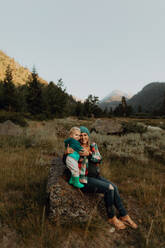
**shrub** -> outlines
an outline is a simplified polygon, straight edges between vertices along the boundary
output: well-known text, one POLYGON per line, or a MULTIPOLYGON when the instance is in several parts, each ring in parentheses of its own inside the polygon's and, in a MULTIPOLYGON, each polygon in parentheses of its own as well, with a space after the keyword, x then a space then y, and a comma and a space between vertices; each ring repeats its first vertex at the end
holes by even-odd
POLYGON ((6 121, 9 120, 16 124, 20 125, 20 126, 24 127, 28 125, 24 118, 24 116, 22 114, 14 112, 9 112, 4 111, 0 112, 0 121, 1 123, 6 121))
POLYGON ((147 127, 139 123, 133 122, 123 122, 122 124, 123 128, 123 132, 126 134, 131 133, 139 133, 141 134, 146 132, 147 131, 147 127))

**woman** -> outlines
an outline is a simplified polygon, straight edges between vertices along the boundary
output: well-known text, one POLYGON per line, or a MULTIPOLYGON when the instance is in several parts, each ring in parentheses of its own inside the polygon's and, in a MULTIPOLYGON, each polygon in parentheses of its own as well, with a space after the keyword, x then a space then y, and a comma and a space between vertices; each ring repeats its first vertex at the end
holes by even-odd
MULTIPOLYGON (((93 166, 90 162, 92 157, 92 152, 93 152, 92 148, 94 147, 95 143, 94 143, 90 145, 90 134, 89 130, 85 127, 81 125, 80 130, 81 131, 80 140, 81 145, 84 149, 84 152, 81 153, 81 156, 79 161, 79 165, 80 171, 84 166, 85 164, 86 171, 85 175, 86 179, 86 183, 84 183, 84 187, 81 189, 85 194, 85 192, 92 193, 103 193, 104 195, 105 206, 106 208, 109 223, 113 225, 118 229, 125 229, 127 224, 128 225, 135 229, 137 228, 137 227, 136 223, 131 219, 124 207, 121 199, 116 185, 107 180, 102 177, 97 173, 95 175, 90 173, 90 166, 93 166), (118 210, 120 217, 119 219, 115 216, 114 207, 118 210), (89 168, 89 172, 88 174, 88 170, 89 168)), ((99 161, 99 157, 101 161, 101 156, 99 156, 99 151, 97 150, 97 153, 95 157, 95 162, 98 163, 99 161)), ((81 172, 80 174, 80 182, 81 180, 81 172)), ((83 175, 83 181, 84 179, 84 173, 83 175)), ((97 149, 97 145, 96 148, 97 149)))

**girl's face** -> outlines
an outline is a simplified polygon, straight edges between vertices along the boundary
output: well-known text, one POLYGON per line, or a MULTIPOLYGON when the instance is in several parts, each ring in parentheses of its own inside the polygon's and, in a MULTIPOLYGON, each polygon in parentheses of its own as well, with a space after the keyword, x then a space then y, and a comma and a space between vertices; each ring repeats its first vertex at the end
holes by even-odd
POLYGON ((88 144, 89 140, 89 137, 87 133, 81 133, 80 136, 80 143, 83 144, 88 144))
POLYGON ((74 138, 74 139, 79 141, 80 139, 80 131, 76 130, 72 133, 71 137, 74 138))

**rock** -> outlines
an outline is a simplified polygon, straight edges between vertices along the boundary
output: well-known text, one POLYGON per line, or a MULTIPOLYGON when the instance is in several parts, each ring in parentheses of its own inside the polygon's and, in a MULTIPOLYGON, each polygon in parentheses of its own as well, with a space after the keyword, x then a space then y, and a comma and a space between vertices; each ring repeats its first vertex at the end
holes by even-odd
POLYGON ((4 135, 17 136, 23 133, 23 129, 17 125, 15 125, 12 121, 8 120, 3 123, 0 123, 0 135, 4 135))
POLYGON ((163 131, 162 128, 154 126, 150 126, 150 124, 147 128, 148 131, 154 131, 152 132, 157 131, 163 131))
POLYGON ((120 125, 119 121, 113 119, 112 121, 112 119, 106 120, 97 119, 94 123, 91 128, 91 132, 94 131, 98 133, 107 135, 112 134, 121 134, 123 132, 123 128, 121 124, 120 125))
POLYGON ((48 179, 47 187, 47 191, 49 203, 49 216, 52 222, 58 222, 58 220, 61 224, 68 223, 82 223, 87 221, 91 215, 93 216, 96 214, 98 214, 97 207, 103 199, 102 195, 86 194, 82 193, 81 189, 74 188, 73 186, 69 185, 65 177, 65 166, 60 157, 53 159, 48 179))

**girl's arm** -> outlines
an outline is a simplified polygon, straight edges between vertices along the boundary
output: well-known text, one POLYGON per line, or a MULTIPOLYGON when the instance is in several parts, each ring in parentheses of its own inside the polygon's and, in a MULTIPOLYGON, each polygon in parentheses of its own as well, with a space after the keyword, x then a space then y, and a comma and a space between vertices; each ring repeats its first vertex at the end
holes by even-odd
POLYGON ((73 153, 74 151, 69 145, 69 143, 67 147, 68 148, 66 148, 64 153, 67 154, 73 153))

